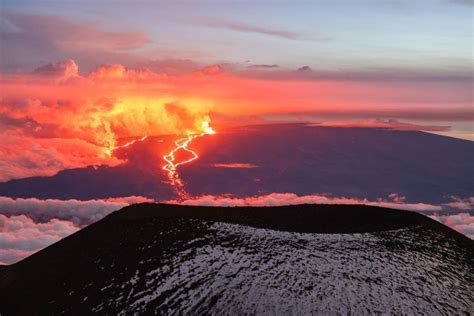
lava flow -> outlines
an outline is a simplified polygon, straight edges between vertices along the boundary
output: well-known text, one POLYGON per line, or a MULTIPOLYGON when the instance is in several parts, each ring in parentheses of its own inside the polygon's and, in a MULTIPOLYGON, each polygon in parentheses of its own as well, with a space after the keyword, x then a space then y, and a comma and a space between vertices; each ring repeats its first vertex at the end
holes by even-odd
POLYGON ((144 141, 149 137, 146 135, 142 137, 128 142, 122 145, 118 146, 115 147, 110 150, 107 150, 106 152, 108 156, 111 156, 113 152, 117 150, 118 149, 120 149, 128 147, 136 143, 136 142, 140 142, 144 141))
POLYGON ((165 160, 166 164, 162 169, 166 171, 170 182, 177 195, 181 199, 185 199, 189 198, 189 195, 184 188, 184 184, 179 175, 177 171, 177 167, 191 162, 195 160, 199 157, 196 152, 192 150, 188 147, 193 140, 200 137, 207 135, 215 134, 215 131, 209 126, 209 122, 205 121, 201 123, 200 129, 201 133, 189 133, 184 137, 180 138, 175 141, 175 148, 162 158, 165 160), (186 160, 178 162, 175 162, 176 158, 175 155, 179 150, 184 150, 191 154, 190 158, 186 160))

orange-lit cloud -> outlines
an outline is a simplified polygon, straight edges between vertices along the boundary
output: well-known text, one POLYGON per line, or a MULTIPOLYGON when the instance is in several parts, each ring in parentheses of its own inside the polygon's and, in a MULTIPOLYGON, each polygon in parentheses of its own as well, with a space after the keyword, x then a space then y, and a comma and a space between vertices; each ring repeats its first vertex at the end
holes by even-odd
MULTIPOLYGON (((90 72, 83 72, 74 60, 67 60, 42 66, 31 73, 16 73, 2 74, 0 81, 2 93, 0 100, 0 129, 6 139, 0 146, 2 156, 0 181, 37 175, 50 175, 62 169, 102 164, 117 165, 121 161, 113 156, 113 149, 120 143, 119 139, 168 134, 185 134, 199 129, 201 122, 211 120, 211 112, 217 123, 242 122, 249 123, 247 117, 257 122, 262 116, 279 115, 283 117, 289 113, 318 113, 344 117, 362 113, 366 115, 389 112, 393 118, 399 115, 408 117, 414 113, 439 113, 439 117, 466 118, 473 116, 471 109, 460 102, 465 96, 454 88, 445 89, 437 79, 422 88, 399 82, 391 84, 361 81, 301 79, 269 78, 247 73, 231 65, 212 65, 177 75, 153 71, 149 69, 132 69, 120 64, 103 65, 90 72), (449 108, 442 102, 450 102, 461 105, 449 108)), ((396 127, 404 130, 418 128, 411 125, 393 121, 382 123, 377 121, 363 126, 396 127)), ((433 125, 428 130, 445 130, 433 125)))
POLYGON ((198 129, 203 121, 209 121, 208 113, 211 106, 211 100, 196 97, 189 93, 184 93, 186 86, 192 90, 191 81, 203 81, 190 73, 190 81, 155 73, 148 70, 131 70, 117 64, 102 66, 90 73, 81 75, 75 62, 70 60, 64 62, 47 65, 39 68, 31 74, 11 74, 2 76, 1 84, 3 93, 0 102, 0 128, 6 138, 0 146, 2 154, 2 171, 0 181, 34 175, 50 175, 65 168, 102 164, 115 165, 120 161, 109 155, 120 138, 148 135, 181 134, 198 129))
POLYGON ((397 120, 391 119, 389 120, 375 119, 371 120, 340 122, 326 122, 314 124, 316 126, 342 127, 349 127, 372 128, 378 128, 395 130, 404 131, 445 131, 449 130, 449 126, 429 125, 423 125, 401 122, 397 120))

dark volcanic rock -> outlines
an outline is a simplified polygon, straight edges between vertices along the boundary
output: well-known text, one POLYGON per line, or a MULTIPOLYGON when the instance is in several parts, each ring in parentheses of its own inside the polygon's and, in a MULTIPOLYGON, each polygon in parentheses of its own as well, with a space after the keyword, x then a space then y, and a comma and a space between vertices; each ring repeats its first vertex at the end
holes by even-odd
MULTIPOLYGON (((474 142, 421 132, 358 128, 313 127, 300 124, 285 124, 242 127, 200 138, 190 146, 199 152, 199 159, 190 164, 180 166, 179 171, 187 190, 192 196, 229 194, 238 197, 290 192, 300 195, 329 193, 336 197, 353 197, 374 200, 381 198, 386 199, 392 192, 405 197, 407 201, 437 204, 451 202, 451 196, 468 198, 474 195, 474 142), (216 167, 216 164, 244 163, 256 166, 250 169, 216 167)), ((171 137, 152 137, 120 152, 120 157, 127 157, 127 163, 114 167, 85 168, 65 170, 52 177, 37 177, 14 180, 0 184, 0 195, 12 197, 27 197, 69 199, 89 199, 141 195, 160 201, 175 198, 162 168, 164 154, 168 153, 175 139, 171 137)))
POLYGON ((308 205, 260 208, 215 208, 146 204, 141 204, 125 208, 14 265, 0 268, 0 314, 102 314, 186 314, 193 313, 230 314, 333 313, 456 314, 473 312, 472 295, 474 291, 474 248, 472 240, 422 215, 410 212, 363 206, 308 205))

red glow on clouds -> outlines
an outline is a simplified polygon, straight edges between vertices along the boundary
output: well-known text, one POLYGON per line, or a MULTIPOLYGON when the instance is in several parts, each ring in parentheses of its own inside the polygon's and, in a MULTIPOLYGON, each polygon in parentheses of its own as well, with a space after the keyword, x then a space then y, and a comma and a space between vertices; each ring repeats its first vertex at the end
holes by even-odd
MULTIPOLYGON (((453 107, 447 110, 439 105, 443 101, 452 102, 457 94, 456 88, 447 90, 437 81, 425 84, 423 90, 412 84, 400 82, 388 83, 359 80, 335 80, 327 78, 298 77, 300 72, 272 71, 273 77, 269 78, 257 71, 214 65, 176 75, 153 71, 149 69, 130 69, 121 64, 103 65, 88 73, 82 73, 73 59, 40 67, 32 73, 2 74, 0 81, 2 93, 0 100, 0 129, 5 138, 1 144, 0 181, 37 175, 52 175, 63 169, 100 164, 114 166, 122 162, 112 153, 122 146, 119 140, 126 139, 137 140, 144 136, 169 135, 183 135, 200 129, 199 123, 210 121, 211 113, 214 126, 262 121, 262 117, 270 115, 284 117, 289 113, 305 116, 307 112, 346 117, 356 113, 383 113, 387 111, 404 116, 428 112, 434 115, 439 112, 442 117, 466 117, 459 108, 453 107)), ((385 126, 385 124, 371 122, 362 126, 385 126)), ((399 123, 398 127, 405 129, 418 127, 399 123)), ((430 130, 445 130, 433 125, 430 130)))

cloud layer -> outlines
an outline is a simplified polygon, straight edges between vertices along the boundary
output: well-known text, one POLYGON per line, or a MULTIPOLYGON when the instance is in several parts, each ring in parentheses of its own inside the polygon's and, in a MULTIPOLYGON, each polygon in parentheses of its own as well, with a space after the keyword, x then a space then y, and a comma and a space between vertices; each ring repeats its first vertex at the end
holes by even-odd
POLYGON ((438 221, 444 224, 465 235, 474 240, 474 216, 468 213, 458 213, 460 214, 448 215, 430 215, 429 217, 438 221))
POLYGON ((0 214, 8 216, 25 215, 37 222, 48 221, 54 219, 69 221, 75 225, 81 227, 92 223, 101 219, 111 212, 119 209, 131 204, 146 202, 153 202, 151 199, 139 196, 130 196, 130 197, 90 200, 85 201, 72 199, 68 200, 48 199, 44 200, 35 198, 18 198, 0 197, 0 214))
POLYGON ((348 127, 371 128, 379 128, 395 130, 404 131, 421 131, 419 130, 428 131, 448 131, 450 126, 429 125, 422 125, 402 122, 397 120, 392 119, 388 120, 383 120, 379 119, 377 120, 349 121, 345 122, 326 122, 314 124, 316 126, 342 127, 348 127))
MULTIPOLYGON (((0 264, 10 264, 16 262, 98 220, 112 212, 134 203, 153 202, 151 199, 138 196, 131 196, 89 201, 48 199, 44 200, 33 198, 24 199, 18 198, 0 197, 0 264)), ((474 217, 468 212, 474 208, 474 197, 467 199, 453 198, 453 202, 442 205, 436 205, 421 203, 407 203, 404 197, 396 194, 391 194, 388 199, 373 201, 366 199, 361 199, 341 197, 333 197, 325 195, 307 195, 301 196, 291 193, 274 193, 266 195, 242 198, 237 198, 229 196, 215 196, 209 195, 183 201, 165 201, 165 203, 176 203, 186 205, 219 206, 273 206, 303 204, 353 204, 368 205, 431 213, 430 217, 474 239, 474 217), (460 210, 460 213, 444 213, 447 209, 460 210)))
POLYGON ((77 231, 83 227, 101 219, 112 212, 134 203, 153 202, 153 200, 138 196, 112 198, 103 200, 90 200, 86 201, 76 200, 61 200, 51 199, 43 200, 35 198, 21 199, 14 199, 7 197, 0 197, 0 264, 12 264, 77 231))
POLYGON ((218 196, 208 195, 182 201, 168 201, 171 203, 177 203, 185 205, 216 206, 275 206, 305 204, 337 204, 360 205, 367 205, 397 209, 413 211, 425 213, 433 213, 430 217, 473 239, 474 239, 474 216, 467 212, 452 214, 442 213, 446 210, 470 211, 474 210, 474 197, 466 199, 461 199, 457 197, 453 197, 453 202, 440 205, 435 205, 423 203, 407 203, 404 197, 393 193, 386 200, 380 199, 376 201, 371 201, 367 199, 362 199, 339 197, 335 197, 324 195, 307 195, 301 196, 291 193, 273 193, 266 195, 242 198, 237 198, 230 196, 218 196))
POLYGON ((286 205, 309 204, 344 204, 353 205, 357 204, 364 205, 368 205, 391 208, 414 211, 438 211, 443 210, 441 206, 422 203, 406 203, 403 197, 393 194, 390 195, 391 200, 386 200, 370 201, 366 199, 362 199, 339 197, 333 197, 325 195, 309 195, 299 196, 293 193, 271 193, 271 194, 253 197, 237 198, 230 196, 222 196, 206 195, 183 201, 170 201, 170 203, 176 203, 186 205, 219 206, 277 206, 286 205))
POLYGON ((46 222, 38 223, 31 218, 24 215, 10 216, 10 217, 0 214, 0 264, 10 264, 22 259, 43 248, 79 230, 78 226, 71 222, 57 219, 52 219, 46 222))

